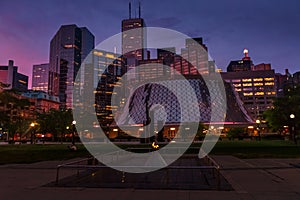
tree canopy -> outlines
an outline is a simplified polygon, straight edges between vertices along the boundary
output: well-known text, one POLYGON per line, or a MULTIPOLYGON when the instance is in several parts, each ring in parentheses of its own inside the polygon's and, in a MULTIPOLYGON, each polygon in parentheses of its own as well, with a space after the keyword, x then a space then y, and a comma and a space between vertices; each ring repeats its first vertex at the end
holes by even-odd
POLYGON ((39 125, 39 132, 44 133, 51 133, 56 137, 63 137, 63 135, 72 129, 72 124, 73 118, 71 109, 65 110, 57 110, 53 109, 48 113, 41 113, 37 115, 37 122, 39 125), (67 127, 71 128, 68 131, 67 127))
POLYGON ((264 112, 264 117, 268 123, 274 130, 278 130, 278 131, 282 130, 284 126, 290 126, 288 127, 294 126, 299 129, 300 125, 300 88, 296 88, 293 90, 289 91, 287 95, 275 99, 273 104, 273 108, 268 110, 264 112), (294 119, 290 118, 290 114, 294 114, 295 118, 294 119))

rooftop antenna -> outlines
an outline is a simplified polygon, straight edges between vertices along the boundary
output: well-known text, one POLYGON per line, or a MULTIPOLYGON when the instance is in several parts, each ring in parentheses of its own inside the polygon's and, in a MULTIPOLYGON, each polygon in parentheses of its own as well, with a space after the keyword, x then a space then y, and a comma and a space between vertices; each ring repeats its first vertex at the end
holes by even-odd
POLYGON ((139 0, 139 18, 141 18, 141 4, 139 0))
POLYGON ((131 19, 131 2, 129 2, 129 19, 131 19))

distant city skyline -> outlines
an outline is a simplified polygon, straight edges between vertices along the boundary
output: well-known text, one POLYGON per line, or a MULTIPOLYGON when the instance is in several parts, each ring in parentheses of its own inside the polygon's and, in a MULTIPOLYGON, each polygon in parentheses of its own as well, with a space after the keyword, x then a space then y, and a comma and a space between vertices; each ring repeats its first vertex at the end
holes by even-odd
MULTIPOLYGON (((276 72, 284 73, 286 67, 293 73, 300 70, 300 60, 298 47, 300 46, 300 27, 296 25, 300 22, 299 6, 300 2, 295 0, 282 1, 278 0, 270 1, 244 1, 234 0, 220 1, 214 0, 207 2, 193 0, 188 2, 175 2, 171 0, 159 1, 149 1, 141 0, 142 16, 147 26, 152 26, 168 28, 181 32, 191 37, 202 37, 209 49, 209 53, 216 62, 217 67, 224 71, 231 60, 238 60, 242 58, 244 48, 249 49, 249 55, 255 64, 264 63, 271 63, 276 72)), ((0 64, 6 64, 11 58, 19 68, 19 71, 31 77, 33 65, 49 62, 50 41, 61 25, 70 24, 75 24, 79 26, 86 26, 95 36, 96 44, 113 35, 121 32, 121 20, 128 18, 128 0, 96 1, 91 0, 85 1, 39 1, 35 0, 21 1, 16 0, 8 1, 0 1, 0 44, 0 64)), ((133 5, 139 1, 133 0, 133 5)))

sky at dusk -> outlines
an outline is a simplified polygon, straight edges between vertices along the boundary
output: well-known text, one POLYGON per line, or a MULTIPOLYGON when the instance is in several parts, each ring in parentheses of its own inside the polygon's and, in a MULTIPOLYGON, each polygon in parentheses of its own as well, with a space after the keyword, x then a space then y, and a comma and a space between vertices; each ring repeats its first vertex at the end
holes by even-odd
MULTIPOLYGON (((243 49, 247 47, 254 64, 265 63, 271 63, 276 72, 284 73, 286 67, 292 72, 300 71, 300 0, 251 0, 246 1, 236 0, 189 0, 185 1, 169 0, 141 0, 142 10, 142 16, 145 20, 147 26, 169 28, 183 33, 191 37, 203 37, 204 42, 208 47, 210 55, 216 62, 217 67, 225 71, 230 60, 237 60, 243 57, 243 49)), ((95 1, 91 0, 80 1, 76 0, 0 0, 0 65, 7 65, 9 59, 14 60, 15 65, 19 66, 19 71, 31 77, 32 65, 36 64, 47 63, 49 58, 49 42, 62 24, 75 24, 81 27, 85 26, 95 35, 96 44, 121 31, 121 20, 128 18, 128 0, 99 0, 95 1)), ((132 4, 138 4, 136 0, 132 4)))

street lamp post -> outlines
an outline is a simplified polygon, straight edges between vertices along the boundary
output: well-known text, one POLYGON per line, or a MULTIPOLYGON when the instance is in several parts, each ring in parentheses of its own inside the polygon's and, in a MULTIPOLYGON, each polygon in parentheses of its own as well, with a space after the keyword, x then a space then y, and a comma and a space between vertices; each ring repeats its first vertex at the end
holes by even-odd
POLYGON ((35 128, 34 130, 35 124, 33 121, 30 125, 32 129, 31 134, 31 144, 33 144, 34 137, 35 133, 35 128))
POLYGON ((260 127, 260 123, 261 123, 259 119, 257 119, 256 121, 257 127, 258 139, 260 142, 261 138, 260 127))
POLYGON ((72 133, 72 145, 75 145, 75 132, 76 128, 75 130, 76 121, 74 121, 76 120, 72 121, 73 128, 72 133))
POLYGON ((290 118, 292 123, 291 132, 292 137, 295 144, 297 144, 296 136, 295 127, 295 120, 294 122, 295 118, 295 115, 294 114, 290 114, 290 118))
POLYGON ((70 132, 69 128, 70 130, 70 127, 68 126, 66 126, 66 131, 67 129, 66 133, 69 134, 70 132))

